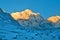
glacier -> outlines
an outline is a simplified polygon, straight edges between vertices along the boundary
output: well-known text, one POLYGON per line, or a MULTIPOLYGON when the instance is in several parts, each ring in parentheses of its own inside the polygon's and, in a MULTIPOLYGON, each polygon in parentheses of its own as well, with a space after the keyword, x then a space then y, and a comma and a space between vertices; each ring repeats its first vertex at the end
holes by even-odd
POLYGON ((5 12, 0 8, 0 40, 60 40, 60 27, 56 27, 52 24, 54 23, 49 22, 49 21, 44 19, 41 15, 36 16, 32 14, 32 16, 31 14, 29 20, 22 19, 16 20, 12 17, 9 13, 5 12), (35 23, 35 24, 34 25, 34 23, 35 23), (37 24, 36 25, 36 23, 37 23, 37 24))

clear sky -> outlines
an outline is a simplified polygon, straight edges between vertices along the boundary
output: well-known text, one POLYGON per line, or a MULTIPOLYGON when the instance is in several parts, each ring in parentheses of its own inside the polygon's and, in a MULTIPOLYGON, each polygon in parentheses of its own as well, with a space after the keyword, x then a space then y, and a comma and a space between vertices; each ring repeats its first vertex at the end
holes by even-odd
POLYGON ((53 15, 60 15, 60 0, 0 0, 0 8, 4 9, 5 10, 9 13, 17 11, 21 11, 26 9, 30 9, 35 12, 39 12, 42 16, 46 18, 53 15))

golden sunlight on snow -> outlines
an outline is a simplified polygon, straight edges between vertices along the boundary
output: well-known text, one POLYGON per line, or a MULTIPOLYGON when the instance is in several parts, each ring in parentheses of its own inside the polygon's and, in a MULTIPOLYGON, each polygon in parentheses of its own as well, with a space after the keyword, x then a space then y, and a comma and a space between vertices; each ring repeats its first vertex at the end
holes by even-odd
POLYGON ((60 16, 51 16, 53 17, 49 17, 48 20, 49 21, 53 22, 54 23, 58 22, 60 20, 60 16))
POLYGON ((27 9, 25 11, 19 12, 15 12, 10 15, 16 20, 21 19, 29 19, 29 18, 31 14, 36 15, 38 14, 32 12, 31 10, 27 9))

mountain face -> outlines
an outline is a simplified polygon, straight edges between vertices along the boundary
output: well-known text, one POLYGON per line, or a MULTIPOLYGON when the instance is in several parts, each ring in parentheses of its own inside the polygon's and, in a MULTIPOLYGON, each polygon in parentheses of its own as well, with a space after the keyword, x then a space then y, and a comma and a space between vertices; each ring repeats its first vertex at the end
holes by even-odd
POLYGON ((12 13, 11 16, 16 20, 17 20, 20 25, 25 26, 32 29, 34 28, 35 29, 42 29, 49 28, 53 28, 51 26, 53 25, 48 21, 43 18, 39 13, 35 13, 30 10, 24 10, 26 11, 12 13))
POLYGON ((0 40, 60 40, 60 28, 55 28, 50 21, 44 19, 40 14, 32 12, 31 10, 26 10, 22 12, 19 12, 10 14, 5 12, 0 8, 0 40), (21 13, 21 14, 20 15, 20 13, 21 13), (38 29, 39 29, 39 30, 38 31, 38 29))

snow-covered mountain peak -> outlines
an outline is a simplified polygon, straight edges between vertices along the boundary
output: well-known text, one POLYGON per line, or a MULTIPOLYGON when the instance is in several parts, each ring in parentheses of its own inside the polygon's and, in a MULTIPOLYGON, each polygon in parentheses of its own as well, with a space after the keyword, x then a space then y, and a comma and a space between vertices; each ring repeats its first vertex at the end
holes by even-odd
POLYGON ((10 15, 16 20, 23 19, 29 19, 31 15, 39 16, 40 14, 32 12, 31 10, 27 9, 21 12, 15 12, 10 15))
POLYGON ((52 16, 51 18, 50 16, 47 20, 52 22, 55 23, 59 22, 60 20, 60 16, 52 16))
POLYGON ((51 24, 55 27, 60 27, 60 16, 51 16, 53 17, 49 17, 47 20, 53 23, 51 24))

